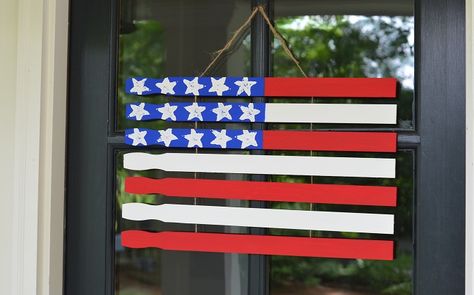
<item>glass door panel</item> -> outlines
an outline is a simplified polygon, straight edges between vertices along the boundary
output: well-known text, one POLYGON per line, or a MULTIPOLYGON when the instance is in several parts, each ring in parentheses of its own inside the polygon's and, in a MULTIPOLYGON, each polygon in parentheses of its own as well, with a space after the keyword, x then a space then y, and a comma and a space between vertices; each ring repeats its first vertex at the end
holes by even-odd
MULTIPOLYGON (((398 104, 398 126, 376 126, 312 124, 270 124, 269 129, 330 130, 363 130, 368 131, 385 129, 414 134, 415 128, 414 67, 414 3, 407 1, 391 5, 368 5, 365 0, 355 4, 326 1, 295 1, 275 0, 275 25, 288 42, 306 74, 311 77, 393 77, 399 81, 398 104)), ((271 208, 329 211, 388 213, 395 214, 396 260, 388 262, 356 260, 316 259, 273 256, 270 260, 270 295, 294 295, 298 294, 319 295, 376 295, 389 294, 406 295, 413 294, 414 246, 413 232, 415 199, 414 189, 416 150, 403 149, 397 153, 397 180, 359 180, 339 178, 272 176, 271 181, 310 183, 329 183, 391 185, 398 186, 398 203, 396 208, 387 208, 290 203, 272 203, 271 208)), ((294 77, 303 75, 287 56, 279 41, 275 37, 272 51, 273 75, 294 77)), ((345 233, 269 230, 272 235, 297 235, 311 237, 376 238, 385 239, 393 237, 345 233)), ((311 103, 387 103, 386 101, 361 99, 329 99, 313 98, 311 103)), ((321 156, 371 156, 358 153, 297 152, 290 154, 321 156)), ((271 102, 291 102, 284 99, 272 99, 271 102)), ((289 152, 272 152, 278 156, 289 152)), ((383 157, 392 155, 374 155, 383 157)))
MULTIPOLYGON (((164 0, 152 1, 140 0, 136 1, 122 0, 121 6, 118 59, 118 81, 115 122, 116 132, 122 133, 125 128, 138 127, 153 129, 182 128, 209 128, 203 123, 170 123, 162 121, 138 122, 125 120, 125 103, 148 102, 158 104, 172 101, 192 102, 194 98, 185 98, 157 95, 142 97, 125 94, 124 89, 124 80, 130 77, 199 76, 211 60, 211 53, 222 47, 235 29, 244 21, 250 8, 250 2, 245 0, 221 1, 164 0)), ((167 177, 227 179, 244 179, 243 175, 202 175, 195 173, 169 173, 161 171, 142 172, 130 171, 123 168, 123 154, 129 151, 121 149, 115 153, 116 180, 116 193, 115 230, 116 234, 115 253, 115 295, 188 294, 242 295, 247 294, 248 284, 247 255, 165 251, 157 249, 129 249, 121 246, 121 231, 131 229, 139 229, 156 232, 171 230, 205 232, 245 232, 246 228, 237 228, 218 226, 186 225, 170 224, 156 221, 134 222, 121 219, 121 207, 124 203, 137 202, 152 204, 190 204, 246 206, 247 202, 165 197, 161 195, 134 195, 124 191, 124 178, 131 176, 145 176, 159 179, 167 177)), ((216 68, 212 74, 219 76, 248 76, 250 65, 250 38, 246 37, 241 46, 235 48, 233 54, 216 68)), ((147 149, 153 153, 176 152, 198 153, 193 149, 173 150, 157 148, 147 149)), ((224 128, 225 124, 214 124, 212 128, 224 128)))

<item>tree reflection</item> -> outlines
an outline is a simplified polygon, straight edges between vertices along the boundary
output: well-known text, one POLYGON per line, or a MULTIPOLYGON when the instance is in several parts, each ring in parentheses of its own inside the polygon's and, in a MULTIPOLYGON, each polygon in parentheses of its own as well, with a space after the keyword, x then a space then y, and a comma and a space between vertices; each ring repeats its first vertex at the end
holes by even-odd
MULTIPOLYGON (((413 84, 414 62, 413 36, 414 26, 413 17, 317 16, 282 17, 276 20, 277 28, 287 40, 307 75, 313 77, 395 77, 400 81, 401 89, 398 97, 399 111, 399 129, 413 129, 413 84)), ((409 152, 401 152, 397 159, 397 180, 385 180, 314 178, 314 183, 351 183, 399 186, 398 205, 396 211, 385 208, 375 208, 347 206, 314 205, 313 209, 323 210, 395 213, 396 223, 397 259, 392 262, 281 257, 271 257, 271 293, 276 295, 303 294, 394 294, 403 295, 412 293, 412 270, 413 264, 412 249, 413 189, 413 154, 409 152)), ((294 64, 286 55, 276 39, 273 51, 273 76, 302 76, 294 64)), ((358 234, 313 232, 310 236, 340 236, 350 238, 367 238, 372 236, 358 234)), ((309 209, 309 204, 283 203, 273 203, 272 208, 309 209)), ((295 182, 311 182, 310 178, 302 177, 272 177, 272 181, 295 182)), ((273 124, 271 128, 286 129, 290 128, 303 129, 327 127, 323 126, 273 124)), ((309 236, 309 232, 272 230, 272 234, 309 236)), ((318 153, 318 155, 339 155, 336 153, 318 153)), ((384 235, 372 238, 391 239, 384 235)), ((349 103, 357 100, 340 100, 349 103)), ((299 155, 309 155, 300 151, 299 155)))

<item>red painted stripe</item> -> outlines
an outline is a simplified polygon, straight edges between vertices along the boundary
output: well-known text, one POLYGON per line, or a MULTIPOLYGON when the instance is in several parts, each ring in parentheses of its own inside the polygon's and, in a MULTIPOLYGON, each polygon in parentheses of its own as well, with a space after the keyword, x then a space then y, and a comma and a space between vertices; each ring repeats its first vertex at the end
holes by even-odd
POLYGON ((240 181, 232 180, 189 179, 185 178, 170 178, 154 179, 143 177, 127 177, 125 180, 125 190, 127 193, 140 194, 161 194, 166 196, 195 198, 194 197, 222 199, 257 200, 265 201, 298 202, 353 205, 385 206, 396 207, 397 188, 386 186, 343 185, 329 184, 307 184, 272 182, 240 181))
POLYGON ((256 235, 232 234, 200 233, 188 232, 161 232, 157 233, 135 230, 122 231, 122 246, 132 248, 158 248, 167 250, 208 252, 273 255, 336 258, 383 260, 394 260, 394 242, 386 240, 338 239, 334 238, 312 238, 256 235))
POLYGON ((265 130, 263 133, 263 149, 268 150, 309 150, 332 151, 374 152, 397 152, 397 134, 394 132, 348 132, 304 131, 293 131, 265 130))
POLYGON ((392 78, 277 78, 271 77, 265 79, 265 96, 276 97, 332 97, 363 98, 396 98, 397 83, 396 79, 392 78))

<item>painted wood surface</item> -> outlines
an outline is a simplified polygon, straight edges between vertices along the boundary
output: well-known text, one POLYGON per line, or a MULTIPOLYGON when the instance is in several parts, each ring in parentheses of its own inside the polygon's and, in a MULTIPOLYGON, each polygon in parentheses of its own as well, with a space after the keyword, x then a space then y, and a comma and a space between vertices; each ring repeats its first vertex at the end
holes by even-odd
POLYGON ((215 96, 238 97, 264 96, 275 97, 326 97, 391 98, 396 98, 397 80, 392 78, 284 78, 268 77, 264 78, 258 77, 174 77, 154 78, 134 77, 126 80, 125 89, 127 94, 144 95, 159 94, 177 96, 215 96))
POLYGON ((251 227, 284 229, 330 231, 383 234, 393 234, 394 228, 394 216, 390 214, 357 213, 341 212, 274 209, 194 205, 184 205, 172 204, 152 205, 141 203, 124 203, 122 207, 122 218, 135 221, 156 220, 170 223, 216 225, 251 227))
POLYGON ((125 143, 134 146, 161 146, 173 148, 187 148, 191 147, 217 149, 243 149, 274 150, 301 150, 368 152, 396 152, 397 136, 395 132, 340 132, 318 131, 296 131, 274 130, 250 130, 228 129, 191 129, 169 128, 165 130, 157 130, 142 128, 125 129, 125 143))
POLYGON ((235 173, 252 174, 326 176, 351 177, 395 178, 395 170, 396 160, 392 158, 365 158, 343 157, 278 156, 264 155, 209 154, 174 153, 153 154, 136 152, 124 154, 123 164, 126 169, 139 171, 155 169, 177 172, 235 173))
POLYGON ((180 232, 149 232, 137 230, 128 230, 121 233, 121 239, 123 247, 136 248, 158 248, 166 250, 228 253, 293 256, 310 257, 355 259, 388 260, 394 260, 394 242, 387 240, 377 240, 355 239, 291 237, 281 236, 255 235, 212 233, 180 232))
POLYGON ((397 105, 393 104, 327 104, 319 103, 315 104, 287 103, 227 103, 195 102, 191 103, 173 102, 162 104, 154 104, 143 102, 126 104, 125 109, 126 119, 138 121, 161 120, 173 122, 185 122, 189 121, 206 122, 256 122, 279 123, 322 123, 345 124, 397 124, 397 105))
POLYGON ((155 179, 144 177, 126 177, 124 191, 133 194, 157 194, 174 197, 227 199, 250 200, 285 202, 299 202, 333 204, 351 205, 382 206, 395 207, 397 200, 397 187, 387 186, 350 185, 328 184, 315 184, 248 181, 180 178, 169 178, 155 179))

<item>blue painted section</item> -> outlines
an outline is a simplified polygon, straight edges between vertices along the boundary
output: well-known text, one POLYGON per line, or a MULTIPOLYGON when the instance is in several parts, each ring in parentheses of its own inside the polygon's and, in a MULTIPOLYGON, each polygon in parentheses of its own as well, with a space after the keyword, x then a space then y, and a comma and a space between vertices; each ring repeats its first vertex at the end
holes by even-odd
POLYGON ((138 103, 134 103, 126 104, 126 109, 125 114, 127 119, 137 121, 160 120, 183 122, 183 121, 214 122, 265 122, 265 103, 221 103, 227 108, 230 106, 228 117, 222 117, 218 121, 218 115, 212 111, 219 107, 219 103, 197 103, 197 107, 204 107, 201 113, 202 118, 190 116, 190 112, 185 108, 192 106, 194 103, 179 103, 153 104, 140 102, 138 103), (240 119, 244 112, 245 108, 253 108, 259 112, 254 116, 255 120, 251 118, 246 118, 240 119), (135 116, 133 112, 133 107, 138 108, 141 106, 145 113, 142 117, 135 116), (159 109, 167 107, 173 109, 171 112, 175 117, 169 117, 163 114, 159 109))
POLYGON ((243 89, 238 84, 244 80, 244 77, 212 77, 215 80, 224 78, 223 85, 228 89, 224 91, 219 95, 212 87, 213 85, 211 77, 198 77, 197 79, 197 83, 204 86, 195 93, 190 93, 187 85, 186 85, 184 80, 191 81, 197 77, 167 77, 172 86, 167 89, 172 89, 172 93, 164 91, 156 85, 163 82, 165 78, 160 79, 139 77, 135 77, 126 79, 125 88, 126 93, 136 95, 140 95, 163 94, 173 96, 210 96, 239 97, 260 96, 264 96, 264 78, 256 77, 245 77, 253 85, 248 88, 249 92, 241 91, 239 94, 239 89, 243 89), (137 85, 142 85, 143 87, 138 86, 134 88, 137 85))
MULTIPOLYGON (((171 133, 176 139, 171 140, 168 145, 169 148, 188 148, 189 140, 185 137, 191 133, 191 130, 194 130, 196 134, 199 134, 199 140, 202 144, 202 148, 227 149, 242 149, 242 141, 238 138, 245 133, 255 134, 256 145, 244 146, 244 149, 250 150, 253 149, 263 149, 263 131, 259 130, 248 130, 210 129, 179 129, 155 130, 143 128, 125 129, 125 142, 127 145, 144 146, 150 146, 155 145, 166 146, 161 137, 160 131, 171 133), (218 144, 212 143, 216 138, 217 131, 221 136, 223 132, 228 137, 224 146, 218 144), (144 140, 140 143, 133 141, 134 133, 139 133, 142 135, 144 140)), ((197 144, 191 147, 198 147, 197 144)))

